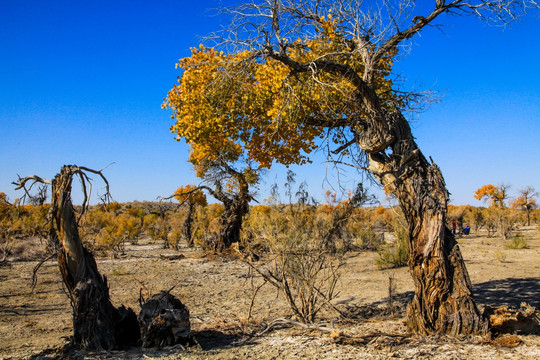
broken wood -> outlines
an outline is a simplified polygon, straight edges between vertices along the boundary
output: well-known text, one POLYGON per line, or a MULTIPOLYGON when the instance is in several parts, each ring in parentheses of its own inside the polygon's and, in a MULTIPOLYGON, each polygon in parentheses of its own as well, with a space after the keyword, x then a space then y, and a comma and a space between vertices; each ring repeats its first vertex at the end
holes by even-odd
POLYGON ((137 319, 133 311, 124 307, 115 308, 110 301, 107 279, 99 273, 94 257, 83 245, 80 238, 78 228, 78 220, 71 199, 72 182, 75 175, 80 178, 84 195, 82 210, 83 214, 88 206, 88 197, 91 184, 88 172, 99 175, 106 184, 106 196, 109 196, 108 183, 102 172, 74 165, 67 165, 62 167, 61 172, 55 176, 53 181, 46 180, 34 175, 19 179, 16 183, 18 189, 24 189, 25 193, 37 182, 51 185, 51 208, 49 216, 50 225, 49 232, 49 242, 57 251, 59 268, 73 308, 73 328, 74 332, 70 346, 75 349, 92 350, 104 349, 109 350, 137 344, 140 337, 137 319), (31 185, 27 189, 26 184, 31 181, 31 185))
POLYGON ((192 345, 197 344, 191 334, 189 311, 185 305, 168 291, 162 291, 158 294, 154 295, 143 304, 138 318, 141 330, 142 347, 145 348, 171 346, 179 344, 182 345, 192 345))

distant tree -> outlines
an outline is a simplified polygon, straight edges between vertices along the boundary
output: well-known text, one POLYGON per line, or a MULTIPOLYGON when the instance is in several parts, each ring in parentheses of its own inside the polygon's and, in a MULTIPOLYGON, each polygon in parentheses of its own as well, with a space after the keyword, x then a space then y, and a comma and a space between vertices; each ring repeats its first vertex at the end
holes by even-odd
POLYGON ((512 204, 512 207, 516 209, 520 209, 526 212, 527 220, 527 226, 530 226, 531 214, 533 210, 537 207, 536 201, 536 197, 539 195, 532 186, 528 186, 519 190, 519 195, 512 204))
POLYGON ((508 194, 507 192, 510 187, 509 185, 503 184, 497 186, 491 185, 493 184, 488 184, 483 186, 475 191, 474 197, 479 200, 489 201, 490 206, 498 206, 503 208, 506 207, 506 201, 508 198, 508 194))
POLYGON ((498 235, 508 239, 512 234, 516 221, 515 217, 507 207, 508 191, 510 186, 506 184, 502 184, 498 186, 487 184, 476 190, 474 197, 479 200, 489 201, 490 207, 484 210, 485 216, 484 216, 486 225, 488 228, 488 236, 491 232, 496 231, 498 235))
POLYGON ((29 202, 33 205, 43 205, 45 202, 47 198, 47 191, 48 187, 45 185, 43 185, 38 188, 38 190, 37 194, 30 196, 29 202))
POLYGON ((240 233, 244 216, 249 212, 249 203, 253 198, 250 188, 258 183, 259 179, 259 171, 253 168, 249 165, 241 169, 237 169, 226 161, 218 158, 212 161, 203 161, 196 166, 197 172, 203 179, 207 185, 199 186, 223 204, 224 210, 220 220, 220 229, 216 238, 208 238, 209 242, 205 245, 210 249, 218 251, 222 251, 228 249, 234 243, 240 243, 240 233))
POLYGON ((197 205, 202 206, 207 206, 207 200, 205 195, 201 189, 194 185, 185 185, 187 186, 182 186, 177 189, 174 194, 175 199, 179 201, 180 204, 186 204, 188 208, 187 216, 184 222, 182 232, 183 236, 187 243, 188 247, 193 247, 193 242, 192 229, 194 213, 195 208, 197 205))

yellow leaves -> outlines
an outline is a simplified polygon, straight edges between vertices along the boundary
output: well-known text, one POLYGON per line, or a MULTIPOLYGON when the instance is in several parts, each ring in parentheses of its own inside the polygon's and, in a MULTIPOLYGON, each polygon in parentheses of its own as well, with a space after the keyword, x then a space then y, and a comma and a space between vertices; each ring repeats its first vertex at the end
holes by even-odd
POLYGON ((174 194, 174 198, 180 203, 184 203, 186 202, 190 204, 196 205, 207 206, 207 201, 206 196, 201 189, 199 189, 194 185, 184 185, 186 186, 181 186, 176 190, 174 194))
MULTIPOLYGON (((172 110, 175 123, 169 128, 177 140, 184 139, 190 146, 190 160, 196 167, 199 174, 206 172, 205 162, 224 156, 231 161, 237 161, 243 153, 251 160, 257 161, 260 168, 270 168, 274 161, 284 164, 301 164, 309 161, 308 155, 318 146, 318 140, 326 135, 328 126, 332 121, 346 119, 357 119, 365 116, 354 85, 347 79, 331 72, 319 71, 315 62, 327 61, 348 65, 361 77, 364 67, 361 57, 351 51, 350 43, 340 29, 341 20, 329 13, 320 19, 315 37, 299 39, 289 44, 287 55, 294 61, 313 64, 313 72, 295 73, 281 62, 270 58, 259 58, 247 51, 229 54, 202 46, 191 49, 191 56, 179 60, 177 65, 183 72, 179 79, 179 83, 170 90, 163 106, 172 110), (316 119, 315 124, 309 119, 316 119)), ((379 61, 375 84, 383 103, 398 107, 401 100, 391 93, 392 83, 387 77, 392 67, 393 52, 379 61)), ((347 140, 339 135, 331 140, 341 145, 347 140)))
POLYGON ((504 201, 506 198, 506 190, 504 186, 498 187, 491 184, 487 184, 476 190, 474 197, 479 200, 488 199, 490 203, 490 206, 499 206, 504 207, 504 201))

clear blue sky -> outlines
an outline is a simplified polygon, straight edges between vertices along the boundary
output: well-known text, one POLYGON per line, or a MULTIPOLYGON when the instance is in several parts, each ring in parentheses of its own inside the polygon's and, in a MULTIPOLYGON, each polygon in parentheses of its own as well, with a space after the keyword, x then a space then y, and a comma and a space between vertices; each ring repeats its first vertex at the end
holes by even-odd
MULTIPOLYGON (((219 28, 220 19, 211 16, 205 11, 218 3, 210 0, 188 1, 80 1, 0 0, 0 189, 12 200, 20 195, 11 184, 18 176, 33 174, 52 179, 63 164, 75 164, 99 169, 115 161, 104 173, 110 181, 113 198, 118 201, 153 200, 158 196, 171 194, 179 185, 198 182, 187 160, 188 154, 186 145, 175 141, 169 131, 170 111, 161 109, 160 105, 179 74, 174 65, 179 58, 189 55, 189 47, 198 45, 199 37, 219 28)), ((412 84, 443 91, 443 101, 422 114, 413 125, 413 131, 423 152, 433 158, 443 171, 453 203, 481 205, 473 197, 474 190, 487 183, 510 183, 514 191, 529 184, 540 190, 540 23, 537 12, 524 22, 515 24, 503 32, 472 18, 444 18, 440 21, 449 24, 444 33, 434 29, 426 29, 418 39, 410 54, 395 67, 412 84)), ((314 195, 323 194, 325 167, 320 157, 311 166, 293 169, 298 175, 298 180, 307 180, 314 195)), ((279 166, 267 174, 261 188, 260 201, 267 195, 267 187, 276 180, 282 183, 284 168, 279 166)), ((359 176, 349 173, 343 175, 351 181, 359 176)), ((94 189, 101 192, 102 183, 96 182, 94 189)))

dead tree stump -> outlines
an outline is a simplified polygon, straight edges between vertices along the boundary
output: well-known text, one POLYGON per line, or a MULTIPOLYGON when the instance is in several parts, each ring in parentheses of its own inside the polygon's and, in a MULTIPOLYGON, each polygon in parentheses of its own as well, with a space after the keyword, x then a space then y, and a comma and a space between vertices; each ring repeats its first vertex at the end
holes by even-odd
POLYGON ((143 304, 138 318, 141 331, 142 348, 146 348, 171 346, 177 344, 186 345, 196 344, 191 334, 190 326, 189 311, 185 305, 179 300, 167 291, 162 291, 158 294, 154 295, 143 304))

